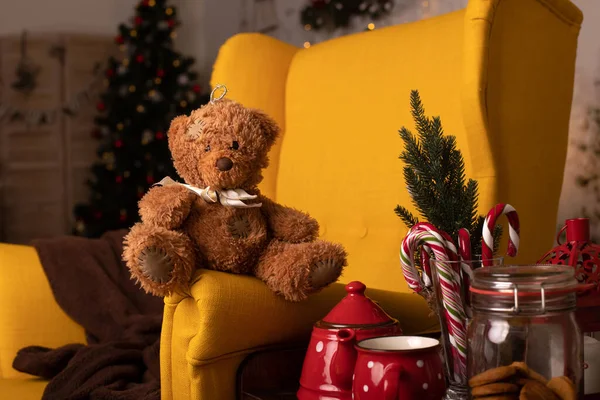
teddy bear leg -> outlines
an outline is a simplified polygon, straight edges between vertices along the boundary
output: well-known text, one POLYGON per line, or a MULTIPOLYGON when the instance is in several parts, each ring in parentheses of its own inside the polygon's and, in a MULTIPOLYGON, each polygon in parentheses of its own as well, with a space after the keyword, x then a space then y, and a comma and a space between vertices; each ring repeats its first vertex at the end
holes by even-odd
POLYGON ((318 241, 294 244, 277 241, 272 241, 261 258, 255 272, 256 276, 263 280, 272 291, 283 296, 287 301, 300 301, 306 299, 309 294, 316 292, 334 282, 338 279, 346 262, 346 254, 342 246, 323 241, 318 241))
POLYGON ((185 288, 189 281, 195 268, 196 256, 193 244, 189 237, 184 233, 142 223, 136 223, 125 237, 123 257, 132 275, 141 285, 146 292, 159 296, 166 296, 180 288, 185 288))

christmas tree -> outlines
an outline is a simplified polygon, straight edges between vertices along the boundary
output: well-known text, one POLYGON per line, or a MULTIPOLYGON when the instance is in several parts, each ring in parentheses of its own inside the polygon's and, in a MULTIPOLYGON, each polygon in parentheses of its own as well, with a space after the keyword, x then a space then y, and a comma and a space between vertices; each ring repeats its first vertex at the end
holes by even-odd
POLYGON ((119 25, 119 34, 115 39, 123 55, 120 59, 110 58, 106 69, 105 90, 96 106, 99 113, 95 119, 95 128, 92 133, 100 142, 97 152, 99 158, 91 168, 91 178, 88 182, 91 192, 89 203, 76 205, 74 212, 76 220, 73 234, 90 237, 96 237, 109 230, 129 227, 138 220, 138 202, 152 184, 167 176, 179 180, 171 160, 166 134, 172 119, 178 115, 187 114, 208 101, 208 97, 201 94, 200 86, 195 83, 197 76, 191 69, 195 59, 179 54, 172 46, 178 24, 176 8, 167 4, 167 0, 143 0, 137 5, 130 25, 123 24, 119 25))
MULTIPOLYGON (((403 126, 399 132, 405 147, 399 158, 406 163, 403 171, 405 182, 413 204, 422 217, 439 229, 447 233, 456 241, 459 229, 464 228, 471 234, 472 255, 481 254, 481 242, 484 217, 477 215, 478 201, 478 185, 474 179, 466 179, 464 159, 457 146, 455 137, 444 133, 440 117, 427 118, 418 91, 413 90, 410 95, 411 113, 415 122, 417 135, 413 134, 403 126)), ((398 205, 395 211, 409 229, 419 220, 403 206, 398 205)), ((496 249, 501 235, 501 226, 497 225, 494 234, 496 249)))

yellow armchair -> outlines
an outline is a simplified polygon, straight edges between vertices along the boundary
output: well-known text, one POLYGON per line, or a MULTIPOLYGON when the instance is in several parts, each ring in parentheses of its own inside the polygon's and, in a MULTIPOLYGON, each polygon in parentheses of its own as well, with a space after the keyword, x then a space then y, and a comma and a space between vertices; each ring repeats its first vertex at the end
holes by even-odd
MULTIPOLYGON (((455 135, 465 158, 468 177, 479 180, 481 213, 497 202, 509 202, 518 209, 522 222, 521 252, 516 262, 534 262, 552 243, 566 151, 577 39, 583 15, 569 0, 470 0, 466 9, 422 21, 339 38, 301 50, 259 34, 238 34, 222 46, 213 70, 212 84, 226 83, 231 98, 270 113, 282 127, 283 135, 271 154, 271 166, 260 189, 278 202, 306 210, 320 221, 322 238, 343 243, 351 256, 342 282, 359 279, 369 287, 367 294, 378 301, 392 315, 399 318, 406 333, 422 333, 436 328, 422 300, 409 292, 399 269, 398 248, 406 229, 392 211, 397 204, 411 205, 402 179, 401 144, 396 130, 412 121, 407 100, 411 89, 419 89, 428 114, 440 115, 446 132, 455 135)), ((161 382, 163 399, 233 399, 236 391, 236 371, 247 354, 279 344, 306 341, 313 323, 320 318, 343 296, 343 284, 335 284, 301 304, 285 303, 254 278, 199 270, 188 293, 166 298, 161 344, 161 382)), ((0 398, 37 398, 45 383, 24 378, 10 368, 16 349, 33 344, 52 346, 83 340, 83 331, 66 316, 54 302, 33 248, 0 244, 0 398), (57 324, 65 324, 67 329, 56 330, 57 324)))

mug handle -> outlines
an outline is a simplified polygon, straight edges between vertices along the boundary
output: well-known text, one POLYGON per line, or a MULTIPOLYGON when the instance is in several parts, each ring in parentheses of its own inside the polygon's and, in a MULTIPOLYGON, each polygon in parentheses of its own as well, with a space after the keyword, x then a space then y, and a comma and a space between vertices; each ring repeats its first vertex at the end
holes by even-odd
POLYGON ((385 400, 397 400, 402 398, 399 392, 399 383, 401 375, 403 368, 397 363, 392 362, 384 369, 383 374, 383 380, 388 380, 389 384, 386 391, 385 389, 384 396, 380 399, 385 400))

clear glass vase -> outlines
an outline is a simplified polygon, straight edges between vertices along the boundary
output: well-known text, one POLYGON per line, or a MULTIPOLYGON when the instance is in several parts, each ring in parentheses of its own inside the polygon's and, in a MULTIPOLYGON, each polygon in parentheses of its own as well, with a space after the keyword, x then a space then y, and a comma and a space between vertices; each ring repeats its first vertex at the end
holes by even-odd
MULTIPOLYGON (((474 271, 484 266, 481 257, 471 260, 442 262, 431 258, 430 264, 435 300, 436 312, 439 318, 441 334, 441 340, 444 358, 447 387, 443 400, 469 400, 469 394, 467 364, 467 350, 466 342, 468 321, 472 313, 469 294, 469 287, 474 271), (444 278, 449 276, 445 271, 452 271, 452 280, 456 282, 463 313, 462 321, 464 340, 463 347, 455 338, 458 334, 451 334, 452 329, 457 330, 456 320, 452 322, 445 311, 444 296, 442 286, 444 278)), ((490 259, 487 265, 498 267, 503 264, 503 257, 490 259)))

